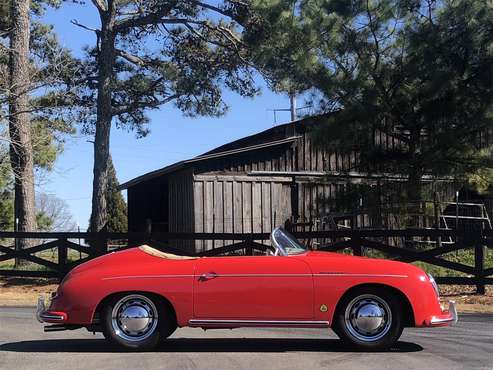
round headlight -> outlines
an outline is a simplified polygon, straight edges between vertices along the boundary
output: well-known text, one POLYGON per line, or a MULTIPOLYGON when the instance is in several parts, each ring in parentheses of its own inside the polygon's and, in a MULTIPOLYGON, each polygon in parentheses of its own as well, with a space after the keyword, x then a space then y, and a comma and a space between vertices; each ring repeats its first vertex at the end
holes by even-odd
POLYGON ((437 285, 435 280, 431 274, 427 274, 430 282, 432 285, 435 291, 437 297, 439 297, 439 290, 438 285, 437 285))

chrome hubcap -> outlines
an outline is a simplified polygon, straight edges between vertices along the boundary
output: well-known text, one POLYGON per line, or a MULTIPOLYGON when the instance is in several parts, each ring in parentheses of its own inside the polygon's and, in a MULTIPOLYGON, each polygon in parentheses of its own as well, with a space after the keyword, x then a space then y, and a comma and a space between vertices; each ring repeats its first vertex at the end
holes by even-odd
POLYGON ((156 329, 158 321, 158 317, 157 310, 153 302, 145 296, 136 294, 123 297, 117 302, 112 311, 112 326, 116 335, 128 341, 141 341, 149 337, 156 329))
POLYGON ((345 325, 347 329, 353 336, 362 341, 369 342, 378 340, 385 336, 390 329, 392 322, 392 316, 390 308, 384 300, 377 296, 369 294, 365 294, 357 297, 350 302, 347 307, 345 313, 345 325))

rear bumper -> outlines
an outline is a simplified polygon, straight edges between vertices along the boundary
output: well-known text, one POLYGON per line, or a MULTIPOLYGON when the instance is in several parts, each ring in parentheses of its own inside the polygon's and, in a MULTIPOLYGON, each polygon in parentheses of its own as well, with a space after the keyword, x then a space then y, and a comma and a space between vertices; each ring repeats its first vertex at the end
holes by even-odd
POLYGON ((429 319, 428 326, 451 326, 455 325, 458 321, 458 313, 457 313, 455 301, 449 301, 448 304, 449 304, 448 309, 442 312, 442 314, 433 316, 429 319))
POLYGON ((43 297, 39 297, 37 302, 36 315, 37 320, 41 323, 45 323, 62 324, 67 321, 67 313, 63 312, 52 311, 46 310, 45 302, 43 297))

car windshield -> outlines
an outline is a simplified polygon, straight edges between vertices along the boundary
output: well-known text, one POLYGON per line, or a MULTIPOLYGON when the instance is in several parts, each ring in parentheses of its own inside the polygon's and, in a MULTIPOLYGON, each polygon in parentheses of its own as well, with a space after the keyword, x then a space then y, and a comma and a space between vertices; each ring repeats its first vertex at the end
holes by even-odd
POLYGON ((276 254, 285 255, 291 255, 304 253, 306 251, 306 247, 299 243, 295 237, 285 230, 279 227, 274 229, 271 235, 271 240, 273 244, 276 249, 276 254))

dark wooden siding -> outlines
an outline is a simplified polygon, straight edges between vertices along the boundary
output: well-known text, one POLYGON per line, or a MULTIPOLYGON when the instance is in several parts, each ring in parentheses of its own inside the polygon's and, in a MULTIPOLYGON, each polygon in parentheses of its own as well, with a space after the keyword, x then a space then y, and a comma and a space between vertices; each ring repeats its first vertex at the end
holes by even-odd
MULTIPOLYGON (((168 185, 168 194, 169 210, 168 214, 169 230, 171 232, 194 232, 194 210, 193 187, 193 176, 191 170, 177 171, 171 176, 169 176, 168 185)), ((170 245, 184 250, 188 250, 192 248, 194 242, 190 241, 170 241, 170 245)))
MULTIPOLYGON (((194 202, 195 206, 194 221, 196 232, 235 232, 239 233, 262 232, 269 232, 275 227, 281 225, 291 216, 290 201, 290 178, 273 178, 225 175, 196 175, 194 179, 194 202)), ((196 245, 197 251, 200 251, 222 246, 233 241, 197 241, 196 245)))
POLYGON ((292 143, 288 143, 275 147, 266 148, 244 153, 215 159, 202 162, 196 165, 195 171, 197 173, 222 172, 247 173, 251 171, 290 171, 294 170, 294 161, 295 163, 294 151, 292 143))
POLYGON ((164 176, 135 186, 128 189, 128 225, 129 231, 141 232, 146 231, 147 225, 150 222, 154 231, 168 232, 168 213, 169 209, 168 198, 168 181, 164 176))
MULTIPOLYGON (((320 177, 297 176, 296 200, 292 199, 292 178, 279 176, 254 176, 251 171, 322 172, 343 173, 348 171, 365 172, 358 164, 358 153, 338 152, 334 150, 321 150, 314 145, 310 130, 313 126, 302 121, 295 124, 282 125, 253 136, 244 138, 215 149, 207 154, 247 148, 251 146, 289 138, 297 138, 283 144, 187 163, 184 169, 168 173, 157 178, 144 181, 128 189, 129 214, 129 231, 144 231, 146 218, 152 220, 154 230, 185 232, 268 232, 285 221, 296 213, 301 221, 323 222, 324 216, 338 211, 334 200, 348 187, 348 178, 334 176, 330 178, 320 177)), ((192 243, 175 241, 175 247, 200 251, 222 246, 235 241, 199 241, 192 243)), ((375 132, 373 139, 377 144, 392 148, 402 144, 383 134, 375 132)), ((364 215, 356 222, 358 226, 371 226, 372 221, 364 215)), ((395 182, 395 189, 403 184, 395 182)))
MULTIPOLYGON (((322 150, 314 145, 311 137, 311 133, 301 126, 297 133, 298 139, 292 143, 231 156, 224 157, 196 164, 196 173, 225 172, 230 172, 247 173, 253 171, 316 171, 320 172, 325 171, 340 172, 353 170, 357 170, 357 160, 356 153, 341 153, 334 150, 322 150)), ((258 142, 252 141, 247 145, 254 145, 258 142)))

